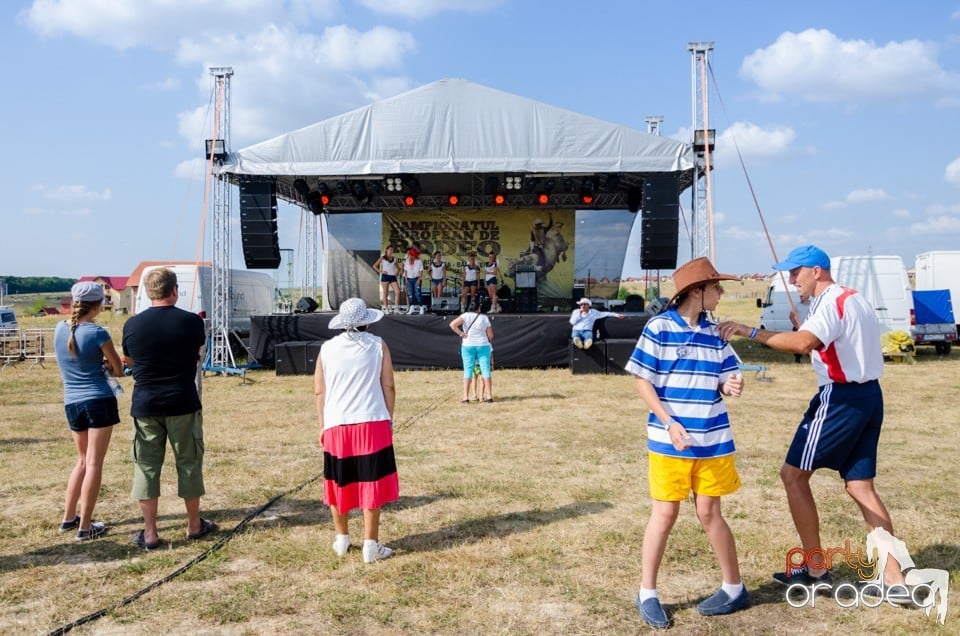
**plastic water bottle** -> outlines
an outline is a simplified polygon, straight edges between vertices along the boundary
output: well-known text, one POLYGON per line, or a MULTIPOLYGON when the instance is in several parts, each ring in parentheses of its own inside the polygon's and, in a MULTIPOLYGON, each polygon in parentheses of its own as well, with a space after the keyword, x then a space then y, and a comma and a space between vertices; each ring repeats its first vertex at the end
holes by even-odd
POLYGON ((106 381, 116 398, 121 397, 124 393, 123 387, 119 382, 107 368, 104 368, 103 371, 106 381))

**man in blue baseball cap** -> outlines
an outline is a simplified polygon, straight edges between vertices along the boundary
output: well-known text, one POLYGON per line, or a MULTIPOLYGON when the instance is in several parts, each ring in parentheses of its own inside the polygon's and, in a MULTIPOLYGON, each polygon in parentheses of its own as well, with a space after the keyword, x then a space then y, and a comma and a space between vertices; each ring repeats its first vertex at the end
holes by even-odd
MULTIPOLYGON (((844 481, 846 490, 859 506, 869 531, 881 526, 893 535, 890 515, 874 488, 878 442, 883 419, 883 398, 878 380, 884 370, 879 323, 872 305, 857 291, 843 287, 832 280, 829 255, 812 244, 793 249, 786 258, 772 267, 777 271, 789 271, 789 283, 810 300, 809 314, 796 331, 778 332, 755 328, 733 322, 725 322, 720 325, 721 336, 726 340, 735 335, 750 338, 780 351, 809 355, 818 379, 819 388, 802 418, 780 472, 789 506, 805 555, 816 554, 821 548, 818 511, 809 484, 814 471, 820 468, 836 469, 844 481)), ((827 561, 800 563, 774 574, 775 581, 787 585, 832 584, 827 561)), ((899 565, 891 558, 886 565, 884 586, 902 585, 904 581, 899 565)))

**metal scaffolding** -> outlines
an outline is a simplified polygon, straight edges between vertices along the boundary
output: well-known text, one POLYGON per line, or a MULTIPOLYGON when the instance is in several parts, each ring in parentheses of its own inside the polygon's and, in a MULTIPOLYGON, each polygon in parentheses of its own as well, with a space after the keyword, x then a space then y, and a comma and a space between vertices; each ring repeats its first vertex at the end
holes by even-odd
MULTIPOLYGON (((241 373, 235 363, 230 344, 230 340, 231 238, 230 225, 232 201, 227 175, 210 170, 212 204, 212 264, 211 317, 207 356, 202 370, 220 373, 241 373)), ((208 144, 208 160, 219 164, 230 150, 230 80, 234 70, 229 67, 210 67, 210 73, 214 80, 216 92, 216 109, 213 138, 208 144)))
POLYGON ((715 247, 713 227, 713 212, 711 186, 712 137, 710 137, 707 82, 708 55, 714 48, 714 42, 690 42, 687 47, 692 56, 692 131, 696 156, 696 161, 692 194, 692 217, 691 253, 693 258, 708 256, 715 264, 715 247), (702 136, 697 143, 698 131, 702 136))

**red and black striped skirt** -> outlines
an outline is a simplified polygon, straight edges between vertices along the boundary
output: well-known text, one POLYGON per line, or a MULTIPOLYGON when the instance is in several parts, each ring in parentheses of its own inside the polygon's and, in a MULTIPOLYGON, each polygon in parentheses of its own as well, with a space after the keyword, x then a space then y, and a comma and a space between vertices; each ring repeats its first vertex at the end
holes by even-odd
POLYGON ((323 431, 322 443, 324 452, 324 504, 336 507, 340 514, 345 514, 352 509, 376 509, 399 498, 399 485, 392 440, 390 420, 377 421, 337 426, 323 431))

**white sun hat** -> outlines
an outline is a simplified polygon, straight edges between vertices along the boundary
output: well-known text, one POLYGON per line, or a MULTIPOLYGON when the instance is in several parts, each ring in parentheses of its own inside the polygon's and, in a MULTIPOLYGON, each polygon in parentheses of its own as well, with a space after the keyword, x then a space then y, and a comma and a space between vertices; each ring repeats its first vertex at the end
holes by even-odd
POLYGON ((583 297, 577 301, 577 304, 580 305, 586 304, 588 306, 592 306, 592 302, 589 298, 583 297))
POLYGON ((329 329, 350 329, 371 324, 380 320, 385 315, 382 311, 368 308, 363 300, 359 298, 350 298, 341 303, 338 314, 329 321, 329 329))

